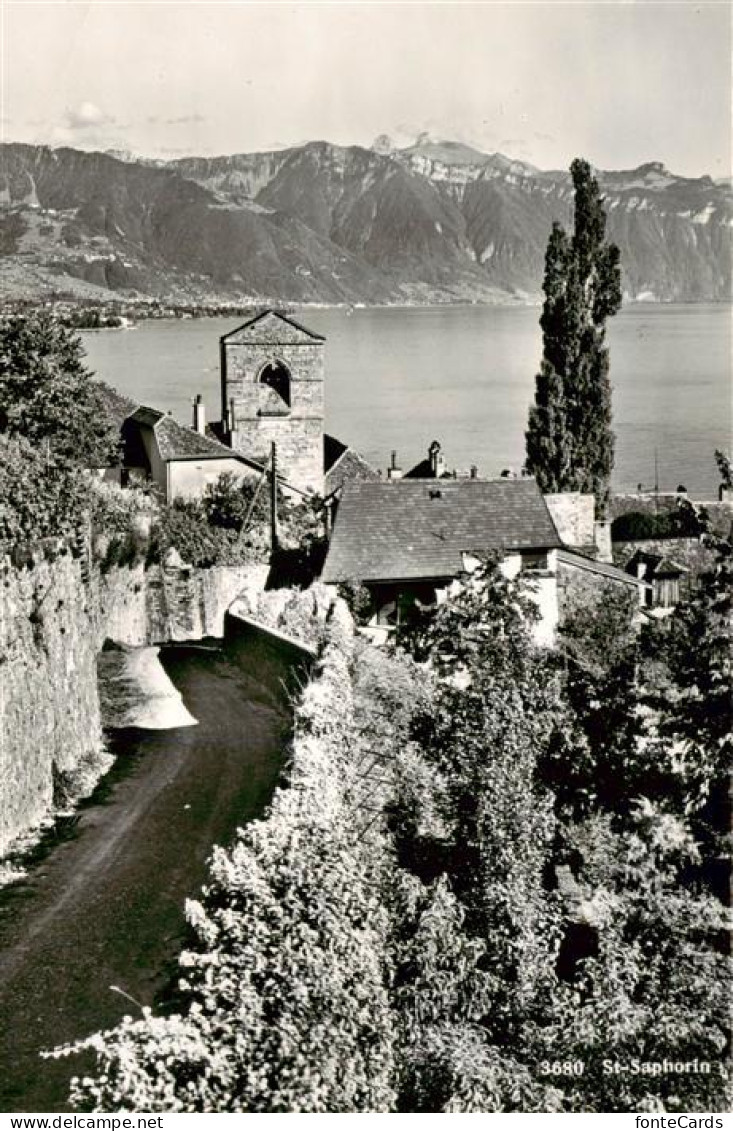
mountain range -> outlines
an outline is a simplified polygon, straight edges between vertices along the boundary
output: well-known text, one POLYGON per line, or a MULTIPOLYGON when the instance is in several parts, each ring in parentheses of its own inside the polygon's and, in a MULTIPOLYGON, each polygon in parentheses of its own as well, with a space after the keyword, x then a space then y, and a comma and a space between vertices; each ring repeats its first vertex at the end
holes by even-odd
MULTIPOLYGON (((53 295, 106 300, 116 297, 177 303, 269 301, 371 303, 451 301, 533 301, 540 298, 545 246, 553 219, 568 225, 572 217, 573 190, 568 172, 543 170, 498 154, 487 154, 457 142, 421 138, 411 147, 396 149, 382 136, 370 148, 315 142, 271 152, 161 162, 117 154, 9 143, 0 147, 0 281, 5 296, 32 299, 53 295)), ((722 301, 730 299, 733 196, 729 182, 677 176, 656 161, 628 171, 597 172, 605 196, 609 237, 620 246, 626 297, 654 301, 722 301)))

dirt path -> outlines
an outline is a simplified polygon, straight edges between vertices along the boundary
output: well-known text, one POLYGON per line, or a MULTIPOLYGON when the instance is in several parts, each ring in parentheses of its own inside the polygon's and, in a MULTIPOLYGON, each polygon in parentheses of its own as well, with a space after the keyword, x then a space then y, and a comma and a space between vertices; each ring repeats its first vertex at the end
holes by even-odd
POLYGON ((82 808, 75 837, 57 845, 31 871, 27 881, 8 890, 0 901, 0 1111, 64 1111, 70 1076, 90 1069, 85 1056, 59 1061, 41 1061, 38 1051, 110 1026, 135 1007, 109 988, 116 985, 144 1004, 152 1004, 171 976, 184 936, 183 900, 196 894, 205 877, 205 863, 214 843, 226 843, 240 823, 259 814, 271 795, 279 770, 291 716, 281 682, 287 678, 291 658, 241 643, 226 650, 182 646, 162 653, 163 664, 199 725, 161 732, 130 730, 116 734, 119 758, 111 780, 82 808))

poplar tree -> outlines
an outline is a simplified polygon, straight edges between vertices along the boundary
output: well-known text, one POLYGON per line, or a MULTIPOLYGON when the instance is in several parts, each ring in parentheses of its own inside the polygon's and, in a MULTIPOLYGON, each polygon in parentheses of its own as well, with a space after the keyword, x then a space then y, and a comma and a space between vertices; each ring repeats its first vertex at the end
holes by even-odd
POLYGON ((526 470, 536 477, 543 492, 580 491, 595 494, 600 513, 605 510, 614 458, 614 435, 611 429, 611 394, 608 351, 604 344, 606 319, 616 313, 621 307, 621 286, 618 248, 605 240, 606 217, 598 184, 587 162, 578 158, 570 165, 575 195, 574 233, 570 237, 559 223, 554 222, 547 246, 544 281, 545 300, 540 323, 543 333, 543 359, 536 379, 535 404, 530 410, 526 441, 526 470))

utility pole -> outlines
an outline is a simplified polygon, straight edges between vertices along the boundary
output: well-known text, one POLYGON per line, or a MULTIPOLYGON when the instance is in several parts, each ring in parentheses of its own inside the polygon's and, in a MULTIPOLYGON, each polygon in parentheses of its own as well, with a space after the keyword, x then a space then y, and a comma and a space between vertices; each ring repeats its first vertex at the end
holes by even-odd
POLYGON ((271 479, 271 550, 273 554, 277 552, 278 546, 277 513, 277 461, 276 444, 273 440, 271 447, 270 471, 271 479))

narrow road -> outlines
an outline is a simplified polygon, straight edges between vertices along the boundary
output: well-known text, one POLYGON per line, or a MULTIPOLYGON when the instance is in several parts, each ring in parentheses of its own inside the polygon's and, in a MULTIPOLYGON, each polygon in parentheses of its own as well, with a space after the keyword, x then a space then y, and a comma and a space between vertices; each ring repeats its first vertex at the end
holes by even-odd
POLYGON ((136 1007, 109 988, 116 985, 144 1004, 153 1004, 175 973, 175 958, 185 938, 184 900, 196 894, 206 878, 206 862, 214 843, 226 843, 240 824, 260 814, 276 785, 291 719, 285 685, 293 671, 294 654, 241 640, 226 646, 178 646, 161 651, 164 666, 199 725, 167 731, 119 730, 113 741, 119 760, 105 783, 81 810, 75 836, 52 847, 23 882, 0 894, 0 1112, 66 1112, 69 1077, 89 1071, 94 1061, 86 1056, 55 1061, 41 1060, 38 1052, 112 1025, 136 1007))

